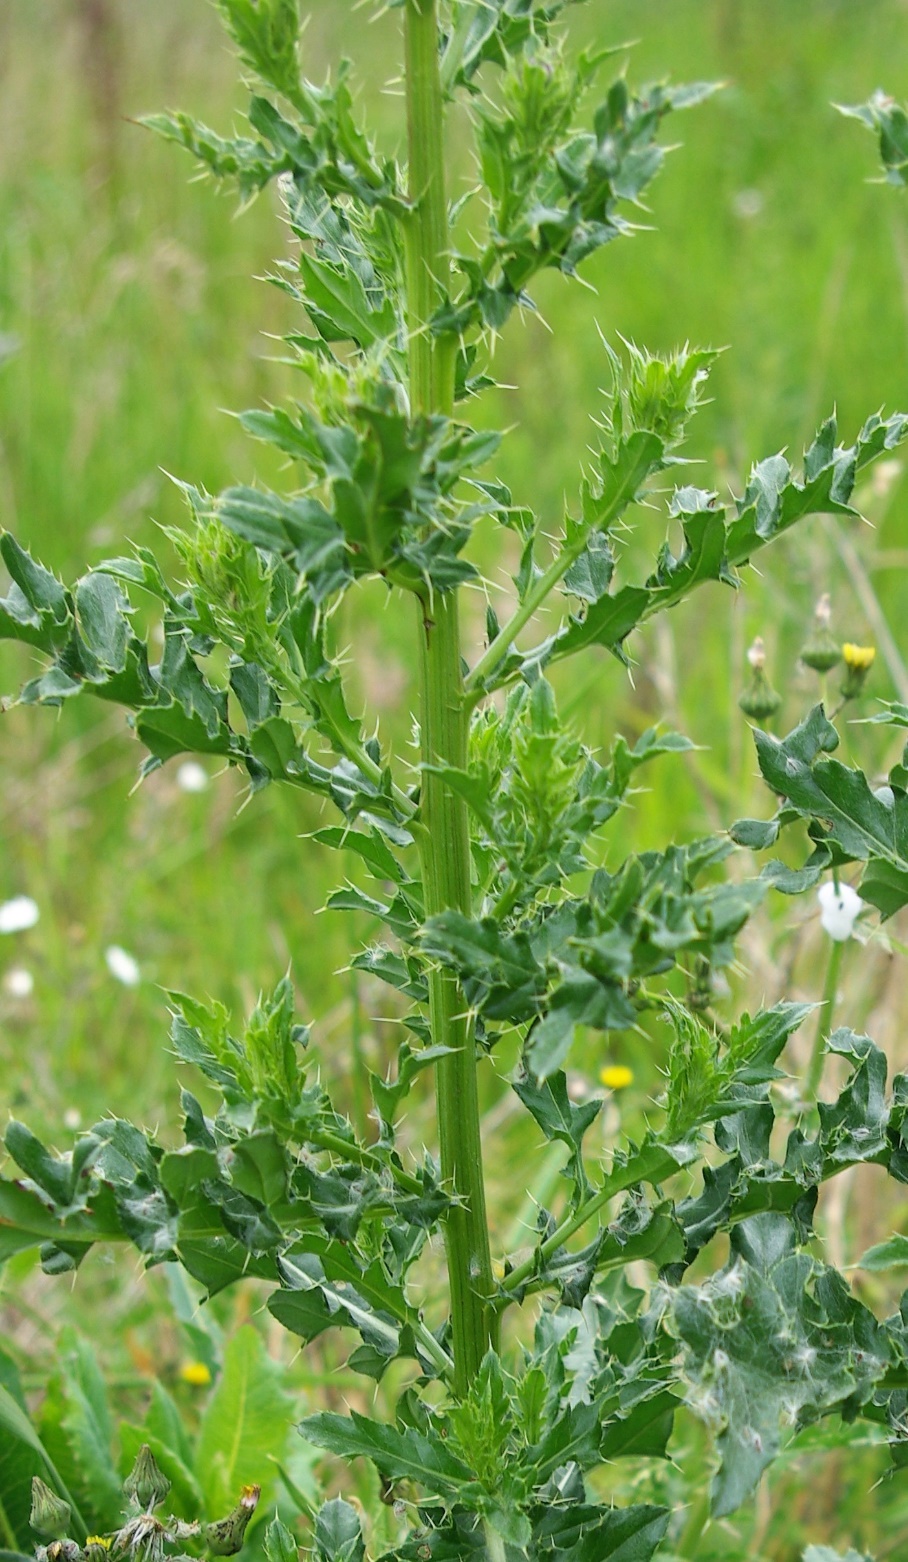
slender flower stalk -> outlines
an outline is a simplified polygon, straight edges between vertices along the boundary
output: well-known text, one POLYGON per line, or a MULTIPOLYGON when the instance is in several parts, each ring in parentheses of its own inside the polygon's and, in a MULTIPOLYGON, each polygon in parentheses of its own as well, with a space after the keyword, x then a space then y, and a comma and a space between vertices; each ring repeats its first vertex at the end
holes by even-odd
POLYGON ((823 994, 820 1005, 814 1042, 805 1080, 805 1097, 809 1103, 815 1100, 821 1074, 826 1042, 832 1031, 835 1005, 844 948, 851 936, 854 923, 863 906, 861 898, 851 886, 840 882, 835 873, 833 879, 821 885, 818 897, 821 908, 821 923, 830 940, 830 948, 823 994))
POLYGON ((835 1005, 844 948, 844 941, 831 940, 823 993, 819 1007, 816 1031, 804 1083, 804 1098, 809 1104, 815 1101, 821 1076, 826 1044, 832 1031, 835 1005))

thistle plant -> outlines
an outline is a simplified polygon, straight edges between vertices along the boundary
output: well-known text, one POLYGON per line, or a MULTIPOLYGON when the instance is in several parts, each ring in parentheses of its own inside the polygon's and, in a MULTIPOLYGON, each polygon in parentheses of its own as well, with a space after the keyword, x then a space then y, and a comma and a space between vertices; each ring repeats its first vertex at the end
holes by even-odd
MULTIPOLYGON (((560 522, 536 513, 494 475, 499 441, 472 410, 492 382, 493 346, 546 268, 573 279, 591 253, 624 236, 663 157, 664 121, 710 97, 712 85, 602 85, 608 50, 572 56, 561 31, 568 0, 400 0, 408 159, 382 156, 357 120, 347 64, 322 86, 305 77, 296 0, 218 0, 253 86, 247 134, 226 138, 180 113, 150 123, 246 200, 274 183, 298 248, 276 277, 300 308, 288 345, 306 388, 288 405, 243 413, 244 428, 288 458, 283 488, 234 487, 215 497, 186 481, 187 530, 173 534, 181 575, 172 584, 149 549, 104 562, 67 588, 5 531, 0 549, 12 582, 0 608, 0 636, 21 641, 42 659, 19 700, 53 707, 85 693, 126 707, 149 771, 181 755, 216 755, 245 774, 252 794, 271 784, 313 793, 332 814, 317 843, 357 855, 374 891, 347 884, 328 904, 382 924, 381 941, 351 951, 351 965, 391 986, 409 1029, 389 1077, 370 1076, 373 1114, 364 1133, 332 1100, 286 977, 242 1026, 220 1006, 173 993, 171 1046, 220 1096, 215 1116, 184 1090, 184 1146, 174 1151, 131 1123, 107 1118, 60 1155, 14 1121, 5 1142, 19 1174, 0 1182, 0 1256, 39 1245, 46 1270, 71 1272, 96 1242, 131 1242, 150 1264, 178 1261, 211 1295, 250 1276, 270 1283, 269 1313, 306 1345, 330 1329, 346 1331, 370 1411, 311 1413, 300 1430, 326 1457, 370 1460, 394 1506, 390 1558, 649 1558, 690 1531, 689 1520, 654 1501, 615 1502, 617 1460, 664 1457, 682 1401, 715 1433, 712 1514, 732 1513, 791 1435, 821 1418, 867 1418, 905 1459, 908 1330, 903 1312, 880 1319, 814 1251, 813 1216, 821 1183, 864 1161, 908 1182, 907 1077, 886 1088, 887 1060, 868 1037, 840 1027, 824 1042, 845 1075, 836 1096, 778 1138, 780 1059, 811 1007, 786 1001, 752 1014, 724 1014, 715 979, 735 961, 738 936, 772 890, 797 894, 858 863, 861 900, 887 918, 908 901, 908 771, 895 766, 886 797, 833 755, 839 736, 820 703, 783 740, 756 730, 757 758, 777 811, 724 833, 622 858, 620 817, 637 771, 691 745, 656 727, 598 759, 558 716, 559 666, 605 652, 627 665, 638 626, 696 592, 732 588, 761 549, 813 514, 850 515, 857 475, 904 440, 908 417, 871 415, 848 445, 830 416, 795 467, 780 453, 757 461, 737 499, 689 484, 682 448, 716 354, 603 346, 606 391, 575 493, 560 522), (564 1147, 564 1196, 518 1252, 500 1251, 485 1193, 477 1077, 515 1039, 520 1056, 510 1086, 544 1138, 564 1147), (405 765, 351 699, 338 650, 336 610, 375 576, 412 620, 419 760, 405 765), (642 1142, 611 1145, 603 1163, 586 1141, 602 1102, 572 1098, 565 1072, 577 1034, 641 1028, 669 1036, 665 1090, 642 1142), (504 620, 488 605, 483 646, 471 646, 460 609, 485 589, 474 536, 499 525, 520 541, 513 610, 504 620), (464 104, 476 146, 476 191, 452 205, 446 149, 448 108, 464 104), (419 1160, 407 1153, 400 1122, 415 1079, 433 1070, 438 1134, 419 1160), (806 860, 724 877, 732 852, 768 850, 784 832, 806 860), (628 578, 623 541, 634 525, 670 534, 641 578, 628 578), (131 597, 150 602, 164 625, 160 659, 136 632, 131 597), (444 1285, 431 1249, 444 1237, 444 1285), (728 1261, 707 1255, 726 1236, 728 1261)), ((318 1558, 363 1558, 365 1542, 353 1505, 335 1497, 312 1516, 318 1558)), ((273 1562, 293 1556, 292 1538, 273 1533, 273 1562)), ((908 709, 888 705, 880 719, 905 728, 908 709)))

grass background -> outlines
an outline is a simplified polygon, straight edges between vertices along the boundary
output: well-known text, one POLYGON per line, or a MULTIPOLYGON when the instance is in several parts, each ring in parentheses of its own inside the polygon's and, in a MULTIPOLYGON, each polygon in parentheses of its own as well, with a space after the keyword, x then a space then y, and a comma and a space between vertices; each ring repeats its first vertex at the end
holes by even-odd
MULTIPOLYGON (((260 280, 286 243, 271 193, 242 214, 209 184, 191 185, 187 160, 131 122, 144 111, 183 106, 222 131, 236 121, 245 96, 213 10, 201 0, 5 0, 0 18, 0 521, 65 578, 182 518, 167 472, 210 488, 277 475, 225 411, 279 400, 293 382, 270 337, 297 325, 288 300, 260 280)), ((724 93, 668 127, 681 143, 653 190, 648 232, 604 250, 584 271, 585 289, 546 276, 535 291, 541 315, 512 323, 495 360, 502 391, 483 415, 511 428, 498 473, 556 524, 564 493, 574 491, 605 366, 597 329, 666 351, 685 341, 727 346, 690 443, 704 485, 741 487, 751 461, 786 445, 795 453, 834 404, 847 442, 869 411, 908 405, 908 204, 899 192, 876 183, 872 140, 829 105, 864 100, 877 85, 908 93, 908 5, 895 0, 594 0, 572 18, 575 42, 641 39, 629 57, 631 78, 723 79, 724 93)), ((343 1083, 351 1024, 374 1065, 396 1045, 385 996, 344 976, 347 927, 318 911, 338 871, 304 839, 322 818, 314 804, 271 790, 242 811, 238 779, 219 776, 197 797, 179 790, 172 766, 132 793, 139 753, 118 715, 84 702, 61 713, 9 710, 0 722, 0 900, 28 893, 42 908, 36 929, 0 940, 0 982, 15 967, 34 974, 33 995, 17 999, 0 984, 0 1059, 6 1105, 39 1129, 119 1110, 171 1131, 177 1107, 161 986, 215 996, 244 1009, 292 963, 302 1010, 317 1019, 325 1065, 343 1083), (124 945, 142 966, 137 988, 120 987, 103 961, 110 944, 124 945)), ((818 594, 831 590, 840 638, 879 643, 872 693, 908 699, 903 626, 908 608, 904 477, 893 464, 862 495, 872 526, 814 523, 771 553, 738 597, 714 587, 638 638, 633 680, 604 656, 560 678, 560 699, 593 745, 666 716, 704 748, 690 764, 672 758, 620 821, 622 852, 693 835, 765 806, 737 699, 751 637, 762 632, 790 726, 817 693, 795 663, 818 594)), ((908 1500, 896 1481, 865 1500, 875 1454, 830 1462, 824 1488, 810 1465, 776 1473, 754 1510, 691 1555, 748 1557, 793 1558, 804 1540, 845 1540, 897 1556, 908 1500)), ((353 54, 359 93, 389 147, 401 142, 401 100, 383 89, 397 69, 397 14, 371 24, 345 0, 319 0, 306 31, 306 71, 316 79, 340 52, 353 54)), ((409 626, 373 589, 351 598, 345 623, 355 685, 404 750, 411 661, 409 626)), ((776 899, 748 941, 737 985, 743 1002, 820 995, 823 956, 812 907, 776 899)), ((18 1273, 9 1283, 7 1325, 23 1349, 46 1350, 61 1317, 88 1313, 96 1285, 135 1338, 155 1339, 154 1292, 97 1274, 69 1293, 18 1273)), ((846 959, 841 1017, 888 1047, 896 1067, 908 1062, 896 927, 846 959)), ((603 1061, 629 1062, 636 1084, 609 1112, 633 1128, 659 1084, 658 1036, 582 1048, 577 1071, 591 1083, 603 1061)), ((899 1225, 905 1208, 878 1206, 874 1183, 856 1179, 829 1218, 844 1259, 899 1225)), ((518 1212, 500 1182, 517 1154, 536 1148, 525 1126, 504 1117, 493 1075, 485 1080, 492 1189, 502 1227, 518 1212)), ((893 762, 898 747, 857 727, 846 741, 870 769, 893 762)), ((644 517, 629 548, 642 565, 663 541, 658 521, 644 517)), ((29 670, 27 656, 2 650, 0 687, 12 691, 29 670)), ((491 536, 481 544, 504 581, 507 559, 491 536)))

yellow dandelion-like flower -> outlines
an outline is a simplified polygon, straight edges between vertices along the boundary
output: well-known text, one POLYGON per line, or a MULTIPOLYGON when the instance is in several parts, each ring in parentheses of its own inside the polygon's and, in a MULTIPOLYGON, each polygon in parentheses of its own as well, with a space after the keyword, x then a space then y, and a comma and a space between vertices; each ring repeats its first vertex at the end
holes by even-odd
POLYGON ((866 673, 873 664, 876 653, 876 648, 871 646, 867 647, 851 643, 845 643, 842 648, 842 655, 847 667, 855 671, 866 673))
POLYGON ((841 691, 844 700, 856 699, 860 694, 874 661, 876 653, 875 647, 846 643, 842 649, 845 671, 841 691))
POLYGON ((182 1381, 194 1387, 204 1387, 210 1385, 212 1378, 211 1372, 205 1363, 198 1361, 192 1361, 184 1364, 180 1369, 179 1375, 182 1381))
POLYGON ((599 1072, 599 1082, 606 1088, 613 1091, 619 1091, 627 1088, 633 1083, 634 1077, 632 1070, 624 1065, 606 1065, 599 1072))
POLYGON ((107 1551, 111 1550, 112 1542, 112 1538, 99 1535, 89 1535, 86 1540, 85 1544, 86 1548, 97 1547, 107 1551))

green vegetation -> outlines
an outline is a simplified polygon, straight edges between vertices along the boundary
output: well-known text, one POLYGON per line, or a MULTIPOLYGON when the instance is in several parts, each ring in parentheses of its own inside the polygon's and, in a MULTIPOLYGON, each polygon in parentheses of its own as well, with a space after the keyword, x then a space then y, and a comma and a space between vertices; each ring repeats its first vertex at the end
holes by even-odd
MULTIPOLYGON (((302 330, 298 305, 248 274, 274 269, 273 188, 235 220, 228 200, 187 193, 164 149, 114 116, 176 101, 227 133, 231 63, 205 10, 160 5, 141 39, 105 33, 103 5, 57 36, 23 10, 4 25, 7 69, 43 127, 19 111, 7 140, 9 206, 0 250, 3 524, 64 579, 94 569, 73 599, 34 574, 7 539, 8 570, 31 604, 24 640, 46 656, 3 651, 3 687, 38 674, 33 700, 69 694, 73 644, 97 687, 136 710, 137 731, 154 758, 200 750, 202 772, 152 771, 127 797, 138 753, 119 717, 100 702, 68 701, 60 723, 17 707, 2 725, 5 831, 0 900, 32 895, 41 914, 1 947, 4 1063, 14 1109, 37 1130, 111 1111, 162 1127, 125 1142, 101 1122, 80 1140, 79 1162, 114 1192, 60 1183, 62 1163, 18 1129, 8 1147, 27 1175, 67 1211, 63 1241, 54 1221, 17 1205, 3 1282, 12 1376, 51 1349, 62 1301, 31 1269, 35 1237, 50 1238, 45 1267, 70 1268, 102 1232, 182 1261, 212 1291, 242 1272, 283 1278, 271 1316, 304 1339, 335 1321, 361 1331, 352 1363, 380 1377, 398 1352, 423 1372, 448 1372, 462 1401, 444 1421, 402 1393, 393 1368, 381 1392, 399 1427, 369 1426, 331 1402, 330 1374, 345 1359, 332 1333, 291 1368, 292 1344, 272 1338, 289 1390, 329 1375, 327 1410, 320 1389, 307 1433, 321 1448, 372 1456, 390 1482, 425 1482, 461 1515, 483 1513, 491 1553, 525 1545, 558 1444, 583 1463, 639 1457, 589 1500, 609 1494, 640 1518, 638 1535, 603 1521, 598 1544, 645 1558, 673 1515, 669 1544, 680 1557, 799 1556, 806 1543, 897 1553, 908 1514, 898 1472, 866 1503, 874 1476, 886 1469, 883 1405, 896 1426, 902 1355, 897 1314, 869 1346, 862 1336, 898 1297, 898 1190, 867 1213, 849 1191, 885 1165, 901 1178, 901 1095, 885 1100, 883 1055, 862 1034, 891 1043, 890 1075, 902 1067, 898 1004, 886 982, 896 921, 858 956, 836 943, 824 989, 820 936, 767 879, 719 884, 691 842, 738 818, 734 838, 755 852, 782 845, 771 879, 785 891, 813 887, 822 872, 866 862, 860 893, 888 917, 904 904, 903 772, 897 762, 908 691, 899 647, 899 421, 866 423, 852 456, 823 424, 801 474, 798 455, 834 398, 849 439, 873 407, 904 403, 904 218, 898 192, 865 186, 870 149, 829 107, 897 77, 906 49, 900 7, 678 5, 577 7, 571 56, 594 36, 599 45, 644 32, 632 79, 731 78, 697 114, 684 115, 684 147, 648 197, 657 232, 610 244, 584 267, 600 296, 568 288, 558 270, 575 229, 549 224, 539 319, 515 317, 492 363, 456 357, 454 332, 422 330, 438 305, 444 219, 424 208, 426 231, 409 242, 411 409, 425 414, 418 440, 405 433, 397 389, 407 374, 393 287, 384 306, 346 294, 310 309, 310 324, 354 341, 359 360, 351 383, 321 354, 307 412, 287 362, 262 361, 253 333, 302 330), (595 1435, 579 1413, 534 1421, 539 1382, 566 1372, 564 1342, 537 1337, 537 1366, 481 1361, 512 1301, 550 1286, 574 1309, 596 1272, 601 1346, 657 1328, 678 1343, 695 1414, 676 1411, 664 1358, 644 1352, 625 1381, 596 1380, 595 1435), (817 599, 830 590, 839 639, 878 646, 871 685, 852 690, 872 726, 838 734, 816 709, 817 676, 797 666, 817 599), (173 995, 173 1049, 209 1076, 198 1099, 184 1098, 187 1148, 172 1150, 172 1068, 156 983, 222 1000, 236 1012, 271 990, 289 964, 301 1010, 313 1018, 321 1074, 303 1087, 288 986, 263 1003, 238 1040, 223 1009, 173 995), (452 1334, 429 1331, 403 1287, 452 1183, 464 1202, 446 1213, 452 1276, 469 1274, 452 1334), (693 1280, 640 1330, 639 1300, 612 1265, 636 1257, 659 1266, 691 1261, 718 1227, 733 1227, 731 1262, 697 1257, 693 1280), (140 651, 159 611, 137 595, 127 624, 122 588, 149 584, 167 616, 173 647, 187 633, 218 642, 201 699, 184 701, 193 659, 164 658, 164 701, 140 651), (761 737, 757 753, 764 778, 787 802, 773 822, 737 699, 748 677, 744 648, 761 631, 785 744, 761 737), (814 1083, 827 1039, 843 1068, 792 1161, 771 1131, 799 1110, 770 1081, 790 1034, 789 1067, 814 1083), (696 1415, 716 1428, 729 1416, 714 1511, 730 1514, 780 1447, 780 1424, 847 1409, 799 1435, 771 1475, 767 1505, 706 1526, 708 1481, 696 1415), (641 485, 667 467, 709 370, 673 514, 638 511, 616 591, 610 545, 641 485), (517 422, 475 491, 480 520, 470 557, 493 575, 483 593, 464 590, 461 641, 450 588, 468 579, 456 482, 493 452, 487 429, 517 422), (605 875, 557 949, 560 979, 530 946, 588 849, 605 875), (441 1057, 442 1181, 432 1165, 408 1170, 435 1141, 429 1071, 399 1045, 406 1004, 430 1002, 415 1036, 460 1049, 441 1057), (547 643, 545 681, 474 718, 450 720, 461 644, 471 649, 467 694, 476 699, 526 672, 526 644, 547 643), (405 592, 438 631, 422 670, 424 769, 419 801, 409 762, 413 611, 397 611, 405 592), (848 1305, 811 1242, 800 1199, 835 1172, 818 1224, 838 1265, 877 1243, 848 1305), (622 938, 608 940, 624 890, 665 932, 690 918, 683 977, 651 987, 653 922, 623 906, 622 938), (292 569, 317 609, 347 587, 324 641, 314 615, 292 632, 296 651, 271 628, 276 594, 292 569), (718 1114, 714 1169, 699 1200, 660 1188, 686 1159, 677 1148, 718 1114), (754 1396, 747 1304, 783 1318, 791 1339, 754 1396), (451 385, 486 367, 520 391, 489 390, 475 433, 451 423, 451 385), (551 1211, 532 1254, 492 1273, 474 1174, 481 1139, 498 1253, 528 1250, 537 1202, 551 1211), (727 576, 804 513, 838 514, 797 528, 769 556, 745 599, 694 585, 727 576), (601 1191, 589 1098, 601 1066, 628 1070, 604 1120, 610 1172, 601 1191), (609 1197, 649 1184, 656 1202, 612 1207, 618 1228, 569 1256, 563 1244, 609 1197), (351 915, 367 952, 346 971, 351 946, 342 918, 313 917, 336 883, 324 846, 341 847, 350 886, 328 901, 351 915), (394 460, 413 472, 399 491, 385 485, 377 529, 358 535, 356 498, 394 460), (390 1216, 412 1235, 391 1282, 366 1233, 390 1216), (332 499, 262 498, 288 492, 283 456, 301 456, 332 499), (462 1046, 464 993, 491 1055, 478 1079, 462 1046), (589 473, 553 554, 577 450, 591 440, 589 473), (304 763, 278 700, 335 752, 304 763), (578 612, 519 633, 565 579, 578 612), (780 999, 825 999, 815 1047, 780 999), (285 1146, 323 1158, 304 1189, 286 1183, 285 1146), (395 853, 434 813, 447 852, 395 853), (350 825, 364 807, 385 824, 347 836, 321 798, 339 801, 350 825), (836 1501, 818 1501, 814 1454, 825 1445, 836 1501), (586 847, 592 830, 620 809, 620 841, 586 847), (752 457, 792 444, 792 465, 767 462, 747 488, 752 457), (630 789, 639 767, 669 749, 647 794, 630 789), (505 1082, 525 1041, 520 1117, 505 1082), (217 1166, 203 1124, 223 1093, 217 1166), (729 343, 714 355, 677 352, 678 337, 729 343), (381 712, 383 749, 347 711, 381 712), (815 1354, 793 1399, 791 1350, 815 1354), (111 49, 109 72, 93 78, 75 62, 111 49), (321 1234, 302 1239, 295 1202, 313 1212, 321 1234), (350 419, 356 461, 328 437, 350 419), (642 1146, 626 1165, 611 1159, 628 1132, 642 1146), (176 602, 162 581, 190 579, 193 601, 176 602), (334 659, 352 645, 345 705, 334 659), (667 1067, 669 1113, 649 1135, 667 1067), (714 1321, 721 1312, 725 1366, 716 1368, 714 1321), (217 406, 252 407, 244 429, 217 406), (652 724, 667 715, 698 747, 652 724), (473 901, 465 833, 473 815, 473 901)), ((489 114, 482 153, 500 231, 517 235, 502 267, 488 272, 456 320, 469 333, 503 325, 512 297, 538 265, 519 224, 519 134, 489 114)), ((177 1378, 180 1348, 160 1305, 159 1278, 141 1296, 92 1256, 81 1271, 71 1317, 113 1307, 142 1379, 177 1378)), ((388 277, 405 259, 380 229, 397 196, 400 105, 377 95, 394 66, 399 16, 373 26, 365 103, 378 116, 379 153, 352 194, 386 214, 367 233, 388 277)), ((349 23, 346 7, 320 10, 306 35, 306 74, 317 81, 349 23)), ((360 1542, 344 1506, 328 1504, 314 1542, 320 1555, 357 1555, 360 1542)), ((149 1416, 146 1389, 126 1372, 123 1344, 104 1362, 119 1387, 118 1420, 149 1416)), ((349 136, 341 92, 315 108, 285 74, 271 79, 306 122, 335 110, 340 144, 349 136)), ((370 1546, 395 1545, 403 1514, 377 1508, 365 1475, 353 1477, 371 1518, 370 1546)), ((536 82, 550 113, 533 135, 563 133, 576 83, 536 82)), ((107 1446, 98 1467, 122 1474, 136 1450, 109 1424, 93 1440, 107 1446)), ((246 1303, 219 1298, 212 1314, 231 1331, 246 1303)), ((453 194, 474 175, 462 149, 448 175, 453 194)), ((369 1400, 350 1372, 336 1380, 357 1410, 369 1400)), ((428 1255, 420 1283, 437 1300, 439 1263, 428 1255)), ((424 75, 431 48, 413 35, 412 72, 424 75)), ((174 139, 194 141, 186 121, 157 120, 174 139)), ((292 213, 298 235, 311 238, 318 213, 292 213)), ((319 300, 318 247, 302 279, 319 300)), ((237 1493, 205 1494, 206 1520, 237 1493)), ((289 1518, 302 1477, 280 1486, 289 1518)))

